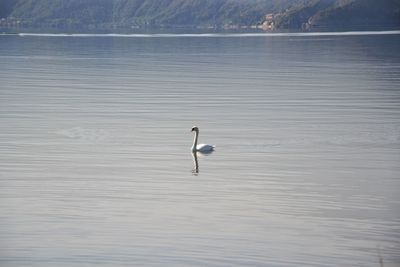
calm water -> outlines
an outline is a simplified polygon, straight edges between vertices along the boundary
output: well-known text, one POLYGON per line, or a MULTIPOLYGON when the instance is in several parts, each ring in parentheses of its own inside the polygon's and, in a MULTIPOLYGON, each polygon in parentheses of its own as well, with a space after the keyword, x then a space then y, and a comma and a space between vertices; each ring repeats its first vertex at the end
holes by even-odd
POLYGON ((400 35, 388 35, 304 36, 300 35, 278 36, 95 36, 0 36, 0 266, 364 266, 400 266, 400 35), (210 155, 198 157, 198 173, 192 172, 195 168, 190 148, 193 136, 190 130, 194 124, 200 127, 200 142, 215 144, 218 149, 210 155))

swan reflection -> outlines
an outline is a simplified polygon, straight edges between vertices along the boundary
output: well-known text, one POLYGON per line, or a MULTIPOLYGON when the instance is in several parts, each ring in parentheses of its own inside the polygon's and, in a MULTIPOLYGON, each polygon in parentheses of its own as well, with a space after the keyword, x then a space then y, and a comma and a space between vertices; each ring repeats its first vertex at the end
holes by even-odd
POLYGON ((197 152, 192 152, 192 156, 194 167, 192 171, 193 174, 198 174, 199 172, 199 167, 198 163, 197 152))
POLYGON ((192 152, 193 165, 194 165, 192 172, 193 174, 197 175, 199 173, 199 169, 198 156, 207 156, 213 153, 213 151, 209 151, 207 152, 192 152))

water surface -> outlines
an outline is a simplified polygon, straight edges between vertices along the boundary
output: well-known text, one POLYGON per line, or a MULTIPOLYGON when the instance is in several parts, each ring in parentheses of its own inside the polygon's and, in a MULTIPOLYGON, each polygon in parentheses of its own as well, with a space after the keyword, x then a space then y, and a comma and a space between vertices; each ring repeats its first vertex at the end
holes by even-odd
POLYGON ((382 266, 400 266, 400 230, 400 34, 372 35, 346 34, 342 35, 308 35, 200 36, 132 36, 125 38, 118 36, 0 36, 0 266, 382 266), (195 167, 190 150, 193 136, 190 130, 193 125, 200 127, 200 141, 217 145, 216 151, 210 155, 198 157, 198 173, 192 172, 195 167))

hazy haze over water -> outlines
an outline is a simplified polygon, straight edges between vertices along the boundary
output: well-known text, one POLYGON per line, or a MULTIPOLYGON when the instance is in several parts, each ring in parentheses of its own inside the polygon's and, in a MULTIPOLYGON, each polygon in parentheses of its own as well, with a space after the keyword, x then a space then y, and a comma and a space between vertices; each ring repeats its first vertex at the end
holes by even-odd
POLYGON ((400 34, 384 35, 335 35, 229 36, 162 36, 124 38, 117 36, 32 36, 0 35, 0 266, 340 266, 380 266, 380 259, 386 266, 399 266, 400 262, 400 34), (193 136, 190 130, 193 125, 200 126, 200 142, 215 144, 217 148, 213 155, 198 157, 199 173, 195 174, 190 148, 193 136))

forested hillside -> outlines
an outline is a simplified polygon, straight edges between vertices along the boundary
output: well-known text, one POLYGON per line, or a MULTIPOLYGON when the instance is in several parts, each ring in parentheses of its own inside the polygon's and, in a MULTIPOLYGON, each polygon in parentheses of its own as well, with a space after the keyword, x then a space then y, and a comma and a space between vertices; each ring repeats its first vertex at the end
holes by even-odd
POLYGON ((256 27, 265 23, 267 13, 271 14, 268 29, 301 29, 310 30, 318 28, 352 27, 356 25, 377 25, 397 28, 400 24, 400 0, 256 0, 0 0, 0 28, 33 28, 110 29, 154 28, 171 27, 220 28, 249 27, 256 27))
POLYGON ((382 0, 378 1, 374 0, 358 0, 352 1, 346 0, 340 5, 335 5, 327 9, 318 12, 310 17, 307 26, 314 28, 345 29, 350 27, 357 30, 374 29, 380 29, 384 28, 393 29, 400 29, 400 0, 382 0))
POLYGON ((267 12, 275 12, 292 4, 302 2, 298 0, 186 0, 0 0, 0 13, 3 18, 18 18, 22 24, 39 26, 48 25, 56 27, 67 26, 95 26, 130 27, 157 26, 219 26, 227 24, 250 25, 258 23, 267 12))

